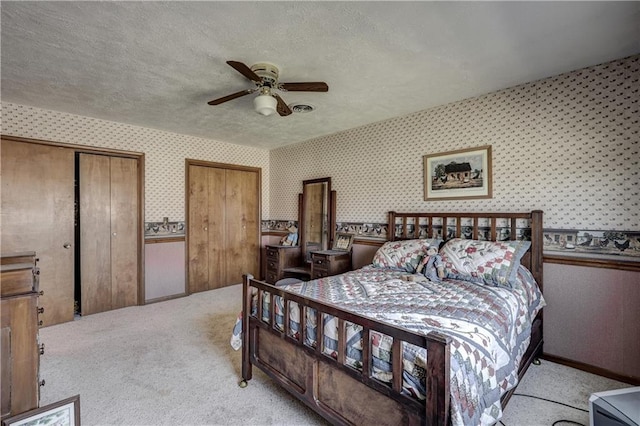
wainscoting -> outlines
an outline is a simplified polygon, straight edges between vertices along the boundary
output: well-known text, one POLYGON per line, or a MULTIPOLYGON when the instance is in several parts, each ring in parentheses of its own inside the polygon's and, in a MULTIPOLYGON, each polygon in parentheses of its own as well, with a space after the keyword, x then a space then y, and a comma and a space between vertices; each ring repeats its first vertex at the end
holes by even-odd
POLYGON ((184 236, 176 238, 147 238, 145 241, 145 302, 148 303, 186 295, 185 278, 185 243, 184 236))

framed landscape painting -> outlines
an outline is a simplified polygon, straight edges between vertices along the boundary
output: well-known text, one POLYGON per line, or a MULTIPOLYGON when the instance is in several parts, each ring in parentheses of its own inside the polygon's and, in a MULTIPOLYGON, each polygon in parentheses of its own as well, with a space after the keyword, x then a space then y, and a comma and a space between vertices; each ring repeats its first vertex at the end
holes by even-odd
POLYGON ((423 156, 424 168, 424 201, 462 199, 479 199, 492 197, 491 146, 487 145, 479 147, 435 154, 428 154, 423 156))
POLYGON ((80 426, 80 404, 79 395, 74 396, 43 407, 38 408, 7 418, 2 421, 2 426, 80 426))

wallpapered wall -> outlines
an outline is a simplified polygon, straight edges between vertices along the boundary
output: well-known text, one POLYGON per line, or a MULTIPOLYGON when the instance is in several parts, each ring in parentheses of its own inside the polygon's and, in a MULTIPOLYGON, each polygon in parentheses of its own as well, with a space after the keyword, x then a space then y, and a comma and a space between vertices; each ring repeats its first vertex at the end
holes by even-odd
POLYGON ((386 222, 386 211, 515 211, 543 209, 545 228, 618 230, 640 231, 640 168, 639 99, 640 55, 619 60, 400 117, 271 151, 271 219, 288 220, 297 218, 297 195, 302 189, 301 180, 329 176, 337 195, 337 221, 386 222), (493 153, 493 198, 480 200, 423 201, 423 155, 473 147, 491 144, 493 153))
POLYGON ((166 216, 171 222, 185 220, 185 158, 256 167, 262 168, 262 217, 269 217, 269 153, 265 150, 183 135, 86 117, 2 102, 2 134, 37 139, 130 151, 144 152, 145 156, 145 222, 160 222, 166 216))
POLYGON ((146 153, 145 221, 184 220, 184 158, 262 167, 262 220, 297 220, 297 195, 302 189, 302 180, 330 176, 338 197, 337 218, 339 222, 386 222, 386 211, 479 211, 543 209, 545 228, 640 231, 640 146, 639 99, 640 55, 623 59, 373 124, 270 151, 264 150, 9 103, 2 102, 2 134, 146 153), (493 158, 493 199, 480 200, 424 201, 422 155, 472 147, 492 144, 493 158))

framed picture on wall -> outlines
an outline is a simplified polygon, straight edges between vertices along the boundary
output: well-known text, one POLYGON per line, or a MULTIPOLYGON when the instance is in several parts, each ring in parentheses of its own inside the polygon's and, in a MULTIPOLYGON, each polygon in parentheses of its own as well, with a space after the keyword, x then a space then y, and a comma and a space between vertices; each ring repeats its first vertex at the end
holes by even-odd
POLYGON ((40 426, 45 425, 68 426, 80 426, 80 395, 75 396, 38 408, 7 418, 2 421, 2 426, 40 426))
POLYGON ((473 199, 492 198, 491 145, 434 154, 423 155, 424 171, 424 201, 460 199, 473 199))
POLYGON ((334 244, 332 248, 334 250, 338 250, 349 251, 353 243, 354 238, 353 234, 337 232, 335 236, 334 244))

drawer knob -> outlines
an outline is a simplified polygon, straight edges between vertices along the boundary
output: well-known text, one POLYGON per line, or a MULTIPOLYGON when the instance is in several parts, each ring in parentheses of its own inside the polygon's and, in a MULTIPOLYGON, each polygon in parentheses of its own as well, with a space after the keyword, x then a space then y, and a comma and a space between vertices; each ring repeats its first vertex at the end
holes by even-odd
POLYGON ((39 386, 43 387, 43 385, 44 387, 46 383, 44 379, 43 379, 39 382, 39 386))
POLYGON ((41 320, 38 321, 38 326, 42 326, 43 325, 43 321, 41 320))
POLYGON ((37 313, 40 314, 44 313, 45 310, 44 307, 40 307, 37 309, 37 313))

